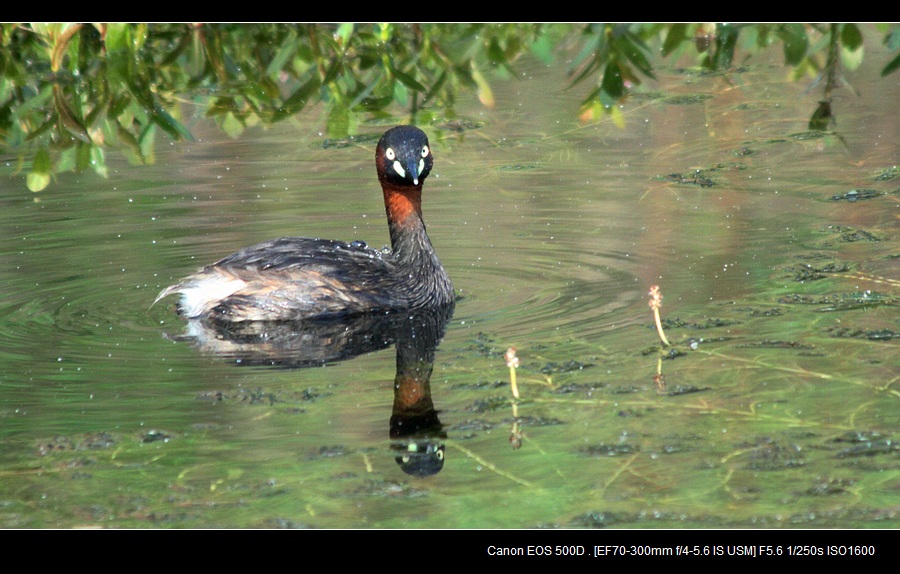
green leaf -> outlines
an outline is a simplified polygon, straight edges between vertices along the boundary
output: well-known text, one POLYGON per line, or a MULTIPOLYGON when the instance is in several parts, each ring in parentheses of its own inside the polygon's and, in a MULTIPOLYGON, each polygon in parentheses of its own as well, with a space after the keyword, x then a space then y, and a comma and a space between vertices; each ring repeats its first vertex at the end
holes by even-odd
POLYGON ((861 47, 863 42, 863 37, 859 27, 855 24, 850 23, 842 25, 841 34, 841 44, 849 50, 854 51, 861 47))
POLYGON ((55 38, 52 48, 51 61, 51 69, 55 72, 59 71, 64 57, 68 47, 69 42, 82 26, 81 24, 64 24, 58 37, 55 38))
POLYGON ((489 42, 489 44, 487 52, 488 58, 491 63, 495 65, 499 64, 505 61, 506 57, 503 50, 500 46, 495 38, 489 42))
POLYGON ((90 162, 93 169, 97 174, 105 178, 108 178, 108 168, 105 159, 105 155, 103 149, 98 146, 90 145, 90 162))
MULTIPOLYGON (((582 68, 577 76, 571 81, 573 86, 595 71, 599 69, 607 58, 608 49, 602 26, 596 33, 596 35, 590 37, 576 56, 570 63, 570 68, 574 70, 579 68, 582 68), (587 63, 582 67, 582 63, 586 61, 587 63)), ((590 33, 594 28, 588 27, 585 31, 586 35, 590 33)))
POLYGON ((108 53, 112 53, 124 51, 130 47, 131 43, 131 28, 130 24, 116 23, 110 23, 106 25, 106 33, 104 37, 105 45, 108 53))
POLYGON ((190 141, 194 141, 192 134, 179 122, 161 107, 157 107, 151 111, 151 119, 158 125, 175 139, 184 139, 190 141))
POLYGON ((410 95, 406 87, 402 82, 398 81, 392 81, 391 84, 393 90, 394 98, 394 102, 398 104, 403 105, 410 100, 410 95))
MULTIPOLYGON (((54 158, 53 173, 59 173, 76 170, 75 162, 76 143, 69 139, 71 145, 57 153, 54 158)), ((85 145, 80 143, 77 145, 85 145)))
POLYGON ((137 140, 133 134, 120 124, 118 119, 113 119, 113 123, 116 128, 116 134, 119 140, 133 155, 141 163, 144 161, 143 152, 137 140))
POLYGON ((296 51, 296 45, 294 41, 286 41, 279 49, 274 58, 269 63, 264 74, 272 79, 276 78, 286 65, 296 51))
POLYGON ((367 97, 359 101, 358 104, 368 111, 381 111, 389 107, 394 102, 393 94, 388 94, 381 97, 367 97))
POLYGON ((85 127, 70 106, 63 93, 62 87, 58 84, 54 84, 53 89, 55 105, 60 121, 65 129, 73 136, 86 143, 91 142, 91 139, 85 127))
POLYGON ((426 92, 428 90, 413 77, 401 71, 394 66, 392 61, 389 69, 396 79, 406 87, 415 92, 422 93, 426 92))
POLYGON ((670 27, 663 44, 662 52, 663 56, 667 56, 671 53, 682 43, 688 39, 687 34, 688 24, 672 24, 670 27))
POLYGON ((389 23, 382 23, 377 25, 380 32, 380 36, 381 42, 386 43, 390 40, 392 33, 392 25, 389 23))
POLYGON ((80 172, 92 167, 91 151, 92 145, 79 142, 76 146, 75 151, 75 169, 80 172))
POLYGON ((142 49, 149 35, 149 28, 147 23, 140 23, 133 26, 132 43, 132 49, 136 52, 142 49))
POLYGON ((715 53, 711 61, 713 69, 727 68, 730 67, 733 60, 735 48, 739 34, 739 30, 737 26, 728 24, 716 25, 716 46, 715 53))
POLYGON ((51 160, 47 150, 42 147, 35 155, 33 162, 32 171, 34 173, 50 175, 52 168, 51 160))
POLYGON ((281 105, 273 117, 273 121, 278 121, 295 113, 303 109, 311 96, 318 90, 321 85, 317 77, 312 76, 286 100, 281 105))
POLYGON ((448 72, 442 71, 436 80, 433 81, 429 92, 425 96, 424 100, 431 100, 442 88, 446 82, 448 78, 448 72))
POLYGON ((607 107, 615 105, 625 93, 625 89, 624 84, 619 66, 614 62, 609 62, 606 67, 601 84, 600 100, 603 105, 607 107))
POLYGON ((334 105, 331 109, 327 119, 326 130, 329 137, 334 138, 342 138, 349 135, 350 115, 349 109, 340 105, 334 105))
POLYGON ((632 34, 627 34, 618 39, 617 46, 619 53, 638 68, 642 73, 651 78, 653 78, 652 66, 646 56, 647 49, 641 40, 632 34))
POLYGON ((856 49, 849 49, 842 44, 840 52, 843 66, 848 70, 852 71, 857 69, 861 64, 863 60, 864 50, 861 46, 856 49))
POLYGON ((340 58, 334 58, 320 81, 322 85, 328 85, 336 82, 339 75, 340 75, 343 68, 343 60, 340 58))
POLYGON ((49 44, 52 40, 52 37, 55 37, 59 32, 61 28, 61 23, 50 23, 32 22, 30 25, 31 30, 49 44))
POLYGON ((547 34, 541 34, 541 36, 534 42, 530 45, 530 51, 544 63, 549 65, 553 60, 553 43, 550 39, 547 34))
POLYGON ((897 70, 900 66, 900 53, 895 58, 888 63, 882 71, 881 74, 882 77, 886 76, 892 73, 897 70))
POLYGON ((885 36, 883 43, 892 51, 900 49, 900 27, 895 27, 892 31, 885 36))
POLYGON ((609 116, 616 127, 620 129, 624 129, 625 125, 624 115, 621 110, 618 106, 611 106, 608 110, 609 116))
POLYGON ((221 127, 229 137, 236 138, 242 134, 245 128, 241 121, 231 112, 225 113, 225 117, 221 127))
POLYGON ((48 119, 40 126, 35 130, 31 132, 25 137, 25 141, 30 141, 36 139, 49 130, 55 125, 58 119, 58 115, 56 113, 52 113, 48 119))
POLYGON ((130 97, 125 93, 120 93, 109 103, 108 114, 111 117, 118 118, 127 108, 131 101, 130 97))
POLYGON ((26 184, 29 190, 33 192, 38 192, 43 190, 49 185, 51 177, 50 174, 46 174, 31 172, 26 175, 26 184))
POLYGON ((346 48, 352 35, 354 30, 354 24, 350 23, 344 23, 339 26, 334 35, 341 40, 341 45, 346 48))
POLYGON ((155 160, 155 139, 156 129, 155 124, 151 123, 145 127, 138 140, 140 142, 143 161, 148 164, 153 164, 155 160))
POLYGON ((490 85, 481 73, 477 69, 473 68, 472 72, 472 76, 478 87, 477 93, 479 101, 487 108, 493 108, 495 104, 493 92, 490 85))
POLYGON ((802 24, 785 24, 779 28, 778 35, 783 43, 783 49, 786 63, 793 66, 797 65, 805 58, 808 48, 808 40, 805 28, 802 24))

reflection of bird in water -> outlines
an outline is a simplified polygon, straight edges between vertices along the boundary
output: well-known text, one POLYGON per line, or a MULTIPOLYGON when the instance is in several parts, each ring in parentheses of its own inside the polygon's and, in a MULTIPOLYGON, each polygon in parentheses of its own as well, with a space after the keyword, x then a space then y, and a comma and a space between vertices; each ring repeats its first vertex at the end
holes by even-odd
POLYGON ((259 321, 225 324, 204 320, 189 320, 184 334, 175 338, 192 342, 201 351, 225 358, 238 360, 242 366, 265 365, 292 368, 321 366, 389 347, 396 339, 396 314, 384 315, 365 315, 341 319, 335 318, 299 321, 281 321, 271 322, 259 321))
POLYGON ((417 476, 428 476, 440 472, 444 463, 444 445, 442 441, 447 436, 439 419, 432 400, 430 385, 436 346, 443 335, 444 327, 453 311, 449 308, 443 315, 431 314, 410 315, 397 330, 396 359, 393 412, 390 421, 390 436, 395 441, 392 447, 397 452, 396 461, 405 473, 417 476))
POLYGON ((155 300, 180 292, 179 312, 186 317, 227 323, 295 320, 446 306, 454 301, 452 285, 433 249, 422 218, 421 197, 423 184, 433 165, 432 153, 426 134, 414 126, 398 126, 387 131, 378 142, 375 156, 377 174, 382 187, 391 240, 391 250, 373 250, 361 242, 347 243, 325 239, 289 237, 269 241, 243 249, 208 266, 182 281, 163 290, 155 300))
POLYGON ((430 383, 436 348, 454 311, 454 304, 436 308, 376 315, 364 315, 339 319, 295 321, 230 323, 202 320, 189 320, 185 339, 193 341, 202 351, 235 360, 240 365, 267 365, 285 368, 298 368, 324 365, 395 345, 396 349, 396 367, 393 408, 390 423, 391 450, 397 463, 405 473, 415 476, 430 476, 443 469, 445 432, 433 404, 430 383))

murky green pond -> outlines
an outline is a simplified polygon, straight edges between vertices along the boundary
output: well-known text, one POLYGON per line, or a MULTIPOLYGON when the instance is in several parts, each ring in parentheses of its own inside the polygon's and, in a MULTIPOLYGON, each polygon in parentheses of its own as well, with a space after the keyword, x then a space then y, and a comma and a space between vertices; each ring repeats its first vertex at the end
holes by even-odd
MULTIPOLYGON (((0 226, 0 527, 592 528, 895 528, 900 526, 900 233, 898 75, 879 78, 879 44, 873 40, 862 68, 846 75, 859 94, 843 88, 832 103, 837 123, 831 132, 806 130, 819 93, 787 78, 778 52, 729 73, 709 74, 665 66, 622 108, 624 122, 579 123, 577 110, 588 86, 569 89, 564 67, 517 61, 517 78, 494 83, 496 108, 484 108, 473 95, 462 96, 457 108, 467 122, 424 125, 435 153, 435 170, 425 185, 424 208, 429 234, 461 297, 438 345, 422 350, 403 326, 392 326, 366 353, 320 364, 303 360, 310 344, 295 332, 266 334, 245 345, 221 338, 189 339, 170 299, 150 307, 159 290, 203 265, 252 243, 287 234, 389 243, 373 160, 374 140, 327 146, 321 109, 313 108, 269 129, 256 128, 233 140, 200 116, 186 120, 196 142, 160 142, 155 165, 134 166, 112 155, 108 180, 90 173, 64 174, 38 195, 28 191, 5 162, 0 226), (410 439, 392 432, 392 421, 407 410, 405 391, 434 406, 420 442, 443 451, 438 472, 422 477, 404 472, 410 439), (408 389, 398 349, 434 357, 430 384, 408 389), (652 285, 661 286, 661 324, 673 348, 662 348, 648 301, 652 285), (514 402, 504 353, 517 349, 519 400, 514 402)), ((386 124, 363 125, 364 135, 379 136, 386 124)), ((332 332, 322 348, 342 339, 332 332)))

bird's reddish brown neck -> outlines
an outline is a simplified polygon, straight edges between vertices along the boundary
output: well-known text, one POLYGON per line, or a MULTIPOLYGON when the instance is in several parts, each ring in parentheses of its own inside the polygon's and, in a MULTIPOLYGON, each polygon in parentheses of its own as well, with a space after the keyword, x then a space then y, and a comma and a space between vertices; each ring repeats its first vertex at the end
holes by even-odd
POLYGON ((383 182, 382 186, 387 217, 391 227, 397 226, 404 227, 422 220, 421 199, 422 185, 402 187, 383 182))

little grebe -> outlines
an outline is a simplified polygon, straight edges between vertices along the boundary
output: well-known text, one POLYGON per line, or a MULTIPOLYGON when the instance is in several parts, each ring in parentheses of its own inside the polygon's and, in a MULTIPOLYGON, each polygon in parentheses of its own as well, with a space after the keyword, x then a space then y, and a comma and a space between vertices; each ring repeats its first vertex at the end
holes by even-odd
POLYGON ((382 187, 391 240, 391 251, 376 250, 359 241, 348 243, 326 239, 287 237, 268 241, 241 250, 202 269, 195 274, 163 290, 153 303, 172 293, 180 293, 179 313, 186 317, 226 322, 299 320, 447 306, 454 303, 454 295, 450 280, 433 250, 422 218, 421 195, 423 184, 433 165, 432 152, 426 134, 414 126, 398 126, 387 131, 378 142, 375 155, 377 174, 382 187))

